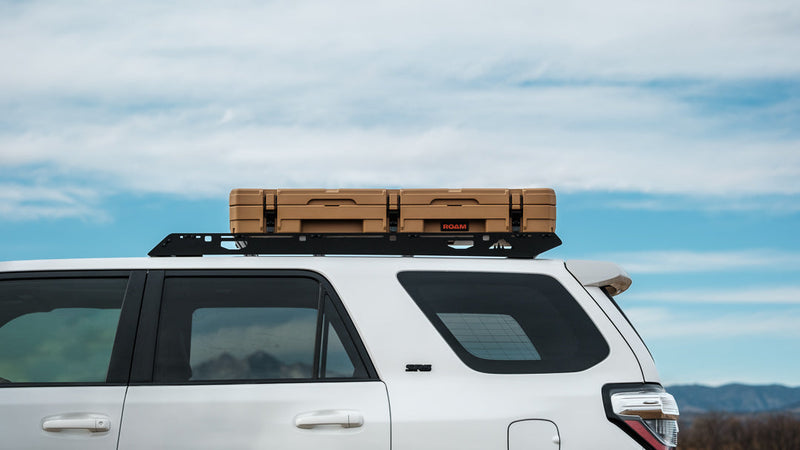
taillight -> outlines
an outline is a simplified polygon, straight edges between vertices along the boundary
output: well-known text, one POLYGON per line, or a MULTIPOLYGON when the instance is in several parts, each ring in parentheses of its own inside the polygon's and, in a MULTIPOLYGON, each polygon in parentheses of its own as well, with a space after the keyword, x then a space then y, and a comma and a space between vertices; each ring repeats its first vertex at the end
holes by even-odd
POLYGON ((605 407, 608 418, 641 444, 648 449, 661 450, 671 450, 677 446, 679 410, 673 396, 667 393, 660 385, 652 384, 616 384, 603 387, 603 395, 605 407))

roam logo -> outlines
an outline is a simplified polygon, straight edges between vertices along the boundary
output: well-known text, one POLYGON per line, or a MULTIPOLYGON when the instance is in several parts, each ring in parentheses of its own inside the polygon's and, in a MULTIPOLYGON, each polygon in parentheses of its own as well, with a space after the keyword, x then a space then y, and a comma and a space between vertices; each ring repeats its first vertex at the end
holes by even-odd
POLYGON ((441 231, 469 231, 469 222, 441 222, 441 231))

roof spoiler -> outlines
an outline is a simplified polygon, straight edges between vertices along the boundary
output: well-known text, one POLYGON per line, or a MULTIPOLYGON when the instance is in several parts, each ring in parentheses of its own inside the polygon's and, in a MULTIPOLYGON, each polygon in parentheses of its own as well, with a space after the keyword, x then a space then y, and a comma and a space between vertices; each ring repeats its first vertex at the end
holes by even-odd
POLYGON ((623 292, 629 288, 632 282, 630 277, 619 265, 609 262, 581 260, 568 260, 565 264, 568 271, 584 286, 600 287, 606 291, 609 295, 614 296, 623 292))

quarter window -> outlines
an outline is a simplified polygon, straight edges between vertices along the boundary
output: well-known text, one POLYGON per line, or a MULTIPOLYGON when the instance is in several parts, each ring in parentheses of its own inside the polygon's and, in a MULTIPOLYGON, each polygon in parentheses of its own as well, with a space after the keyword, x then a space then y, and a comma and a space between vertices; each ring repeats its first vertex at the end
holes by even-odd
POLYGON ((507 314, 476 314, 454 313, 438 313, 437 316, 464 349, 471 354, 479 358, 495 360, 541 360, 540 355, 517 321, 511 316, 507 314))
POLYGON ((547 373, 580 371, 595 365, 608 355, 609 347, 601 334, 574 298, 552 277, 534 274, 459 272, 409 272, 398 273, 399 281, 456 354, 472 369, 489 373, 547 373))

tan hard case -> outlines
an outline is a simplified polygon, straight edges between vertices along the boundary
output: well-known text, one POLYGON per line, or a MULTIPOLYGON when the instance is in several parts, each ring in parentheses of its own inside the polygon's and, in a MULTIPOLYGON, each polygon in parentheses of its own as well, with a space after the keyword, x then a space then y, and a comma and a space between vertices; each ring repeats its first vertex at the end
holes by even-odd
POLYGON ((231 191, 229 203, 230 227, 232 233, 267 233, 266 218, 267 211, 274 211, 275 207, 275 194, 276 190, 254 189, 235 189, 231 191))
POLYGON ((552 189, 408 189, 398 190, 376 189, 235 189, 230 193, 230 223, 232 233, 383 233, 390 232, 390 217, 397 217, 397 233, 482 232, 554 232, 556 215, 555 194, 552 189), (519 219, 519 230, 514 229, 513 218, 519 219))
POLYGON ((467 222, 468 228, 462 231, 476 232, 511 232, 510 205, 510 194, 508 189, 406 189, 400 191, 400 217, 397 232, 410 233, 430 233, 449 232, 458 230, 443 230, 443 223, 467 222))
POLYGON ((277 218, 275 231, 279 233, 383 233, 388 231, 387 218, 387 191, 383 189, 337 189, 333 190, 317 189, 282 189, 277 191, 277 218))
POLYGON ((521 231, 526 233, 547 232, 555 232, 556 216, 556 198, 555 193, 552 189, 542 188, 535 189, 521 189, 522 209, 521 231))

